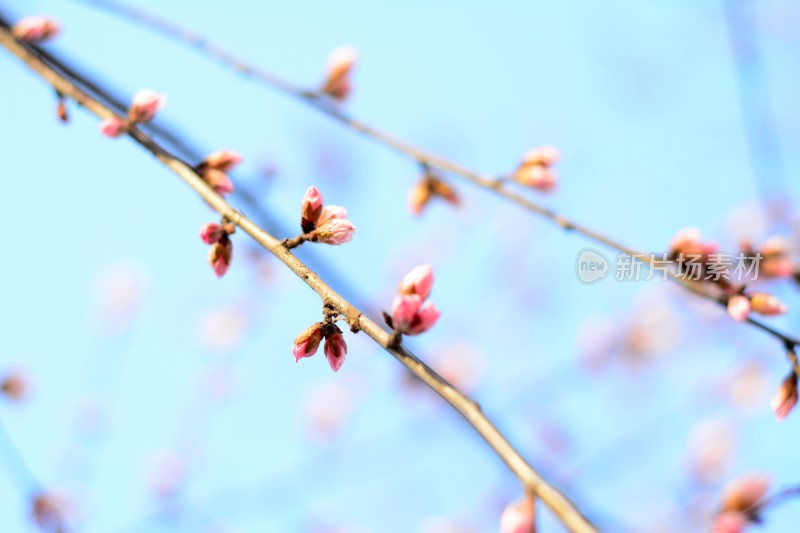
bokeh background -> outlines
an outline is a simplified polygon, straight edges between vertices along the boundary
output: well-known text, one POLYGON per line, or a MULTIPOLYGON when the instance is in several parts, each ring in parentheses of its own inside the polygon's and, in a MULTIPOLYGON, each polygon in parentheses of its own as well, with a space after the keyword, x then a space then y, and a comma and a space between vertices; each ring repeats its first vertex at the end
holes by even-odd
MULTIPOLYGON (((491 532, 504 505, 521 496, 515 479, 463 421, 362 335, 348 335, 348 362, 334 375, 321 354, 296 364, 290 350, 296 334, 320 318, 320 303, 304 284, 237 233, 233 267, 221 281, 214 277, 196 232, 214 214, 178 179, 131 142, 99 136, 97 119, 72 106, 69 126, 56 122, 53 92, 15 58, 0 52, 0 143, 6 235, 0 273, 2 291, 0 373, 23 375, 29 387, 23 399, 0 404, 0 531, 32 531, 28 506, 36 490, 54 490, 71 500, 75 532, 491 532)), ((741 471, 770 471, 778 488, 800 483, 797 414, 778 424, 768 400, 788 369, 780 345, 749 327, 732 323, 723 312, 661 281, 578 283, 574 261, 590 243, 453 178, 464 201, 460 210, 438 203, 416 218, 406 208, 407 191, 419 177, 418 166, 286 97, 217 66, 188 48, 77 1, 2 0, 0 7, 8 17, 47 13, 61 21, 64 33, 47 47, 69 58, 127 99, 143 86, 169 95, 157 123, 178 131, 201 153, 231 147, 247 158, 232 177, 251 193, 280 237, 297 233, 299 202, 308 185, 318 185, 329 203, 345 205, 360 231, 353 242, 340 247, 306 246, 297 251, 348 297, 374 314, 389 307, 398 278, 418 263, 433 263, 437 278, 432 298, 444 314, 434 330, 408 343, 420 357, 475 396, 530 461, 574 498, 604 531, 704 531, 723 484, 741 471)), ((722 1, 465 1, 213 2, 140 0, 136 5, 196 30, 254 62, 304 86, 317 86, 329 51, 347 43, 360 50, 353 97, 347 106, 354 115, 480 171, 506 174, 529 147, 551 142, 562 150, 559 189, 540 201, 640 249, 662 251, 678 228, 694 225, 729 251, 741 240, 783 235, 796 242, 798 184, 800 5, 790 0, 730 1, 728 16, 722 1)), ((800 504, 789 502, 770 511, 763 532, 791 532, 800 518, 800 504)), ((799 334, 797 286, 765 284, 790 305, 790 316, 769 322, 799 334)), ((541 531, 563 531, 543 509, 541 531)))

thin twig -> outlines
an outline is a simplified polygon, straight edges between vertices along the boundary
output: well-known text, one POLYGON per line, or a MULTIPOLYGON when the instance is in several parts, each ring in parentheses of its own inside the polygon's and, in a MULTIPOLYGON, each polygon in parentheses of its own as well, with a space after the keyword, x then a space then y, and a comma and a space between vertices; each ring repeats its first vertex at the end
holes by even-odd
MULTIPOLYGON (((210 206, 236 225, 287 266, 325 301, 343 315, 352 319, 350 327, 362 331, 392 355, 461 414, 519 479, 525 490, 534 492, 559 518, 573 532, 596 532, 597 530, 567 497, 545 480, 519 453, 481 410, 477 403, 456 389, 403 346, 391 347, 392 335, 364 315, 330 287, 284 246, 282 242, 264 230, 230 205, 199 176, 190 165, 173 155, 140 130, 134 127, 127 134, 186 182, 210 206)), ((36 47, 26 45, 13 38, 5 21, 0 20, 0 43, 37 73, 55 89, 102 119, 115 117, 114 111, 88 94, 71 81, 67 76, 43 60, 39 55, 36 47)))
MULTIPOLYGON (((580 234, 590 240, 640 261, 650 268, 658 268, 653 254, 648 254, 627 246, 587 226, 578 223, 526 197, 507 185, 507 181, 496 176, 485 175, 438 155, 431 153, 368 124, 350 116, 329 101, 276 75, 269 71, 248 62, 195 32, 141 9, 113 0, 74 0, 82 3, 101 8, 130 21, 136 22, 176 41, 186 43, 206 56, 246 77, 250 78, 297 99, 353 130, 410 158, 422 166, 437 169, 460 177, 478 187, 489 191, 526 210, 553 222, 562 229, 580 234)), ((670 278, 694 294, 725 306, 727 300, 711 293, 699 282, 686 279, 678 273, 668 272, 670 278)), ((783 344, 800 345, 800 340, 779 331, 749 316, 746 322, 779 340, 783 344)))

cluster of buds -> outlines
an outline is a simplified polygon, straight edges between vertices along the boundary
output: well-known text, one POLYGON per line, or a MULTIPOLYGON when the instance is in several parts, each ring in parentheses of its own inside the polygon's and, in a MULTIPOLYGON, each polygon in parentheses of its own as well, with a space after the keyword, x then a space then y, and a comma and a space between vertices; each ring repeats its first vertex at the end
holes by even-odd
POLYGON ((761 523, 760 511, 771 483, 769 476, 760 473, 744 475, 729 482, 723 490, 721 510, 715 518, 712 531, 716 533, 742 533, 748 525, 761 523))
POLYGON ((352 72, 358 58, 358 54, 355 48, 348 46, 344 46, 334 50, 329 57, 325 69, 325 79, 320 90, 320 92, 340 101, 343 101, 348 98, 352 90, 352 72))
POLYGON ((772 316, 785 314, 789 308, 776 297, 766 293, 759 292, 748 296, 743 293, 735 294, 728 299, 727 306, 728 313, 734 320, 743 321, 747 319, 752 312, 766 316, 772 316))
POLYGON ((446 183, 429 168, 425 164, 422 178, 410 191, 408 199, 409 208, 413 214, 420 215, 431 199, 438 197, 442 199, 454 206, 460 205, 460 199, 453 187, 446 183))
POLYGON ((798 402, 798 378, 794 371, 791 371, 789 375, 784 379, 773 397, 771 401, 771 406, 778 420, 781 421, 786 418, 798 402))
POLYGON ((200 238, 204 243, 212 246, 210 251, 208 260, 217 277, 222 277, 228 270, 232 257, 233 246, 230 237, 235 231, 235 226, 230 222, 223 219, 222 224, 211 223, 205 224, 200 231, 200 238))
MULTIPOLYGON (((669 261, 677 265, 678 273, 687 274, 692 267, 699 267, 700 271, 692 274, 695 278, 706 278, 709 271, 716 267, 710 266, 718 262, 718 247, 716 243, 702 241, 701 232, 696 228, 684 228, 677 233, 670 242, 668 257, 669 261)), ((729 285, 725 277, 720 277, 719 282, 726 289, 729 285)))
POLYGON ((321 342, 325 340, 324 349, 325 356, 334 372, 338 372, 344 362, 347 351, 347 346, 344 340, 341 329, 332 322, 327 321, 317 323, 311 326, 299 334, 294 342, 292 352, 295 357, 297 362, 303 358, 313 356, 317 351, 321 342))
POLYGON ((319 190, 312 186, 307 191, 303 199, 301 207, 301 226, 303 233, 301 241, 317 242, 334 245, 342 244, 351 241, 357 229, 347 217, 347 212, 345 208, 340 206, 324 206, 322 196, 319 190))
POLYGON ((404 277, 398 288, 398 293, 393 300, 391 317, 384 312, 384 317, 388 325, 398 334, 413 335, 418 335, 432 328, 438 320, 441 314, 432 301, 425 302, 431 292, 434 279, 432 266, 428 265, 422 265, 415 268, 404 277))
POLYGON ((243 159, 241 155, 236 152, 228 150, 218 150, 209 155, 193 168, 219 195, 225 195, 233 192, 234 186, 228 174, 235 166, 241 163, 243 159))
POLYGON ((513 180, 522 185, 531 187, 542 192, 548 192, 554 189, 557 182, 557 175, 552 167, 559 160, 560 156, 558 149, 554 146, 547 145, 534 148, 525 153, 519 166, 512 176, 513 180))
POLYGON ((536 533, 535 520, 535 506, 532 498, 524 498, 508 505, 504 510, 501 516, 499 529, 500 533, 536 533))
POLYGON ((58 23, 52 19, 40 16, 32 16, 21 19, 12 29, 12 34, 18 39, 28 44, 37 44, 48 40, 56 36, 60 31, 60 27, 58 23))
POLYGON ((101 123, 100 130, 103 135, 114 138, 118 137, 126 133, 134 126, 152 121, 158 111, 164 108, 166 101, 166 97, 151 90, 147 89, 142 89, 135 94, 126 119, 122 119, 116 116, 105 120, 101 123))
POLYGON ((757 257, 759 261, 759 275, 768 278, 787 278, 793 275, 793 266, 791 258, 791 245, 785 238, 778 236, 772 236, 766 240, 760 248, 754 248, 749 241, 743 241, 740 246, 744 256, 751 258, 751 261, 757 257))

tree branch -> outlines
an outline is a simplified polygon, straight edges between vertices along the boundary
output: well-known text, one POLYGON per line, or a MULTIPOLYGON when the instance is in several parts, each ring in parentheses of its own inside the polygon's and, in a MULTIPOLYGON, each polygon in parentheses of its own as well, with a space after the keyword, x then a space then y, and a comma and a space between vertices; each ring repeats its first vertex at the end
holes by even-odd
MULTIPOLYGON (((518 478, 526 491, 531 491, 551 509, 571 531, 582 533, 597 532, 595 528, 566 496, 546 481, 519 453, 481 410, 477 403, 453 387, 433 370, 402 346, 392 347, 392 335, 364 315, 330 287, 293 254, 277 239, 235 209, 220 196, 193 170, 192 166, 173 155, 136 127, 130 129, 128 135, 193 188, 207 204, 236 225, 287 266, 326 302, 346 317, 357 317, 355 326, 375 341, 459 412, 518 478)), ((103 120, 116 116, 110 108, 92 97, 74 83, 64 74, 41 58, 37 47, 25 45, 13 38, 6 22, 0 19, 0 44, 36 72, 59 93, 72 99, 103 120)))
MULTIPOLYGON (((324 98, 320 98, 315 92, 306 90, 260 67, 250 63, 194 32, 143 10, 115 0, 73 0, 92 6, 101 8, 130 21, 136 22, 176 41, 187 44, 206 56, 244 76, 271 87, 312 107, 349 128, 414 160, 418 164, 456 175, 478 187, 487 190, 524 209, 548 220, 565 230, 575 232, 597 243, 640 261, 650 268, 658 268, 654 256, 630 247, 587 226, 578 223, 557 212, 531 200, 506 185, 506 181, 495 176, 485 175, 438 155, 433 154, 377 128, 350 116, 324 98)), ((694 294, 724 306, 727 300, 710 292, 699 282, 683 278, 680 274, 668 271, 669 277, 694 294)), ((783 345, 800 346, 800 340, 784 333, 752 317, 748 317, 746 322, 780 341, 783 345)))

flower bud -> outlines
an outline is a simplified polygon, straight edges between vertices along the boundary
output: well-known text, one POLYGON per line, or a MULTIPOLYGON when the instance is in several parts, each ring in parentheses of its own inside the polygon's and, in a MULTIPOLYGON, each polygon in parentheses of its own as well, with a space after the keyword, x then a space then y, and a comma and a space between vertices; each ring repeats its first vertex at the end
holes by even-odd
POLYGON ((215 243, 219 241, 224 234, 220 225, 215 223, 208 223, 201 227, 200 233, 200 237, 203 242, 210 245, 215 243))
POLYGON ((312 240, 326 244, 339 245, 350 241, 355 233, 356 229, 352 222, 346 219, 337 218, 330 220, 325 223, 318 226, 312 233, 312 240))
POLYGON ((324 225, 329 222, 336 219, 347 219, 347 211, 344 207, 340 206, 325 206, 322 210, 318 220, 317 221, 317 225, 320 226, 324 225))
POLYGON ((501 516, 499 529, 500 533, 535 533, 535 507, 531 498, 524 498, 508 505, 504 510, 501 516))
POLYGON ((9 372, 0 382, 0 390, 4 396, 11 400, 18 401, 24 398, 28 389, 28 381, 26 377, 19 372, 9 372))
POLYGON ((293 345, 292 352, 298 362, 301 358, 313 356, 317 351, 323 336, 323 323, 316 323, 299 334, 295 340, 293 345))
POLYGON ((308 233, 315 228, 323 210, 323 199, 321 193, 316 187, 312 186, 306 192, 301 205, 301 226, 304 233, 308 233))
POLYGON ((769 316, 785 314, 788 310, 786 305, 781 302, 774 296, 764 293, 757 293, 751 296, 751 303, 752 311, 760 314, 769 316))
POLYGON ((434 279, 433 270, 431 265, 420 265, 411 270, 402 280, 398 288, 398 293, 407 295, 416 294, 423 300, 429 296, 431 291, 434 279))
POLYGON ((149 122, 153 119, 157 112, 161 110, 165 105, 166 101, 166 97, 151 90, 147 89, 142 89, 135 94, 133 98, 132 104, 129 110, 129 120, 134 123, 145 123, 149 122))
POLYGON ((100 126, 100 132, 107 137, 116 138, 127 132, 128 128, 126 122, 114 116, 113 118, 107 119, 102 122, 100 126))
POLYGON ((417 335, 425 332, 432 328, 438 320, 441 314, 441 313, 435 306, 432 301, 428 301, 420 308, 410 328, 405 333, 409 335, 417 335))
POLYGON ((220 171, 226 173, 242 162, 243 158, 239 153, 229 150, 217 150, 208 155, 201 164, 220 171))
POLYGON ((326 67, 326 78, 321 90, 321 92, 330 96, 338 100, 343 100, 347 98, 351 92, 351 74, 356 62, 358 56, 357 51, 352 47, 346 46, 335 49, 329 57, 326 67))
POLYGON ((324 351, 326 357, 333 371, 338 372, 344 362, 347 351, 347 347, 341 331, 337 326, 333 325, 331 330, 326 333, 324 351))
POLYGON ((526 165, 517 170, 513 176, 514 180, 522 185, 534 188, 542 192, 548 192, 554 189, 557 181, 557 176, 555 172, 547 167, 539 165, 526 165))
POLYGON ((209 254, 209 263, 212 267, 217 277, 222 277, 227 271, 232 258, 232 251, 233 249, 232 242, 226 235, 214 244, 209 254))
POLYGON ((61 121, 65 123, 69 122, 69 116, 66 105, 65 99, 61 96, 58 100, 56 113, 58 117, 61 121))
POLYGON ((224 195, 232 193, 234 191, 234 187, 233 183, 225 172, 211 167, 206 167, 199 172, 201 176, 214 190, 217 194, 224 195))
POLYGON ((422 180, 416 184, 410 189, 408 197, 408 205, 411 212, 416 215, 420 214, 431 199, 433 195, 432 191, 427 180, 422 180))
POLYGON ((754 510, 757 506, 765 497, 771 484, 771 479, 769 475, 762 473, 749 473, 740 476, 732 480, 724 487, 722 495, 722 512, 739 512, 741 513, 754 510))
POLYGON ((438 178, 432 176, 428 178, 429 186, 433 195, 440 197, 452 205, 457 206, 461 203, 460 199, 454 188, 452 186, 438 178))
POLYGON ((728 313, 730 317, 737 321, 743 321, 747 319, 751 310, 751 304, 749 298, 743 295, 734 295, 729 298, 727 306, 728 313))
POLYGON ((797 377, 792 371, 783 381, 773 397, 771 401, 771 407, 779 421, 785 419, 798 402, 798 382, 797 377))
POLYGON ((399 294, 393 299, 392 312, 392 322, 395 330, 400 332, 405 333, 409 330, 417 317, 417 313, 422 305, 422 299, 419 295, 413 294, 399 294))
POLYGON ((59 25, 52 19, 40 16, 33 16, 21 19, 12 29, 12 34, 18 39, 29 44, 38 44, 55 37, 60 31, 59 25))

